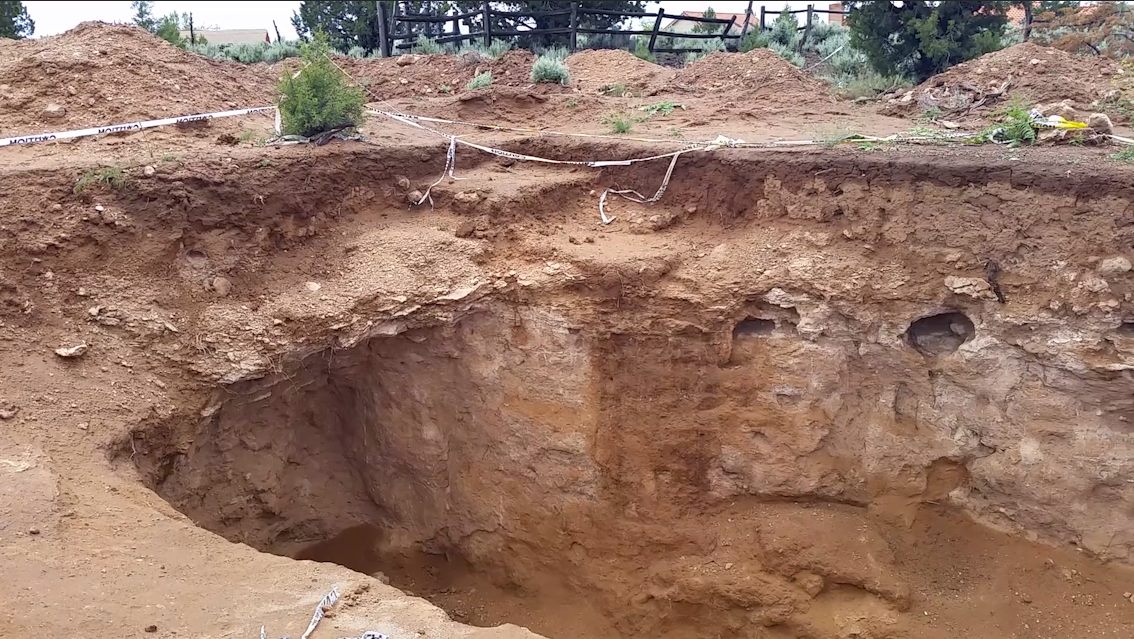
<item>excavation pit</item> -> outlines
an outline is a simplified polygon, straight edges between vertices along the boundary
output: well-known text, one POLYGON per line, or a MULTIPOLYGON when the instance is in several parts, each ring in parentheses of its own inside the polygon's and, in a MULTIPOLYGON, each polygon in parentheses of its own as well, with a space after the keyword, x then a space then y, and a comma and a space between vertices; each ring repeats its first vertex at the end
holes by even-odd
MULTIPOLYGON (((999 613, 995 592, 1012 587, 1013 566, 1038 555, 1036 544, 985 528, 985 523, 1057 546, 1074 543, 1088 556, 1124 561, 1132 545, 1121 512, 1122 433, 1129 408, 1118 319, 1078 325, 1081 335, 1107 335, 1114 349, 1084 364, 1067 363, 1080 356, 1054 322, 1028 322, 1064 292, 1044 291, 1039 312, 1016 290, 1011 305, 951 292, 942 273, 978 276, 986 259, 941 247, 954 241, 948 186, 885 182, 867 194, 861 167, 841 167, 817 198, 796 177, 827 169, 785 164, 683 162, 663 202, 651 207, 619 203, 627 232, 597 232, 590 183, 544 168, 462 162, 466 177, 495 187, 475 192, 464 181, 437 184, 434 211, 398 209, 408 177, 384 174, 382 187, 327 205, 315 186, 298 199, 269 200, 270 215, 243 210, 242 228, 195 231, 151 251, 152 260, 207 288, 211 310, 227 305, 234 325, 254 324, 253 342, 191 344, 194 365, 213 383, 165 416, 140 423, 116 450, 127 469, 198 526, 268 554, 340 565, 431 601, 457 621, 477 626, 516 624, 548 637, 669 638, 716 636, 840 638, 892 635, 895 623, 922 637, 924 611, 945 600, 962 602, 942 613, 955 621, 999 613), (886 219, 880 202, 899 201, 931 211, 915 217, 886 219), (708 201, 703 184, 715 179, 749 190, 708 201), (964 570, 965 595, 949 599, 938 577, 964 570), (762 204, 760 221, 745 206, 771 192, 783 204, 762 204), (674 225, 653 228, 654 214, 674 225)), ((361 154, 349 159, 368 180, 389 168, 361 154)), ((648 184, 650 172, 634 165, 619 172, 618 183, 648 184)), ((1004 259, 1008 288, 1036 267, 1004 259)), ((1064 225, 1036 221, 1061 251, 1064 225)), ((333 167, 311 167, 315 185, 337 180, 333 167)), ((1047 593, 1070 587, 1053 578, 1044 582, 1047 593)), ((211 224, 234 223, 210 208, 211 224)), ((1007 199, 1008 187, 982 186, 1007 199)))

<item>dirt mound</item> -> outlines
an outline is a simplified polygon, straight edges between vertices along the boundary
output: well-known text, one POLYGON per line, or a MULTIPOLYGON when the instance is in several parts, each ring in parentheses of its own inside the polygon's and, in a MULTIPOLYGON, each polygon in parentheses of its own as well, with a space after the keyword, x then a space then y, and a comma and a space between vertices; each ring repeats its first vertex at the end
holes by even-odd
POLYGON ((260 69, 227 62, 213 61, 179 49, 136 27, 88 22, 60 35, 43 39, 4 43, 0 50, 0 131, 14 135, 266 105, 273 103, 273 80, 260 69))
POLYGON ((767 49, 756 49, 745 53, 713 53, 680 70, 668 85, 668 90, 690 92, 701 94, 714 93, 732 96, 759 97, 762 103, 786 108, 808 103, 834 101, 826 86, 767 49))
POLYGON ((675 74, 673 70, 641 59, 623 50, 587 50, 572 55, 566 59, 572 78, 582 91, 591 92, 598 91, 606 87, 624 85, 631 93, 645 95, 654 95, 671 80, 675 74))
POLYGON ((429 55, 407 54, 389 58, 367 59, 352 59, 340 62, 350 75, 369 87, 374 94, 384 98, 445 95, 464 92, 469 81, 479 73, 492 72, 494 86, 525 86, 530 84, 530 70, 535 57, 527 50, 513 50, 505 53, 498 59, 486 59, 474 54, 435 54, 429 55))
POLYGON ((886 112, 897 114, 917 113, 935 108, 947 113, 967 110, 1015 99, 1031 102, 1052 102, 1068 100, 1081 107, 1087 107, 1115 89, 1114 80, 1120 73, 1118 65, 1107 58, 1078 56, 1054 48, 1028 43, 1022 43, 968 61, 930 78, 917 87, 890 101, 884 108, 886 112))

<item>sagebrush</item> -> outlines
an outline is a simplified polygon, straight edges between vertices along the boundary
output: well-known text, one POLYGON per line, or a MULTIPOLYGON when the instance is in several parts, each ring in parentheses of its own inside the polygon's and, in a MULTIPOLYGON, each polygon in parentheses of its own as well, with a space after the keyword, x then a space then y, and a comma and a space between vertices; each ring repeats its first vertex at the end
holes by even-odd
POLYGON ((319 35, 311 42, 303 45, 302 50, 305 66, 293 75, 286 73, 277 86, 281 99, 279 106, 283 133, 308 137, 337 128, 355 126, 361 122, 366 99, 362 90, 349 84, 348 80, 328 57, 330 49, 325 36, 319 35))
POLYGON ((564 61, 546 53, 536 59, 532 68, 530 78, 533 83, 554 83, 562 85, 569 85, 570 77, 568 68, 564 61))
POLYGON ((467 83, 466 88, 470 90, 478 89, 490 86, 493 81, 493 76, 491 72, 482 72, 474 77, 467 83))

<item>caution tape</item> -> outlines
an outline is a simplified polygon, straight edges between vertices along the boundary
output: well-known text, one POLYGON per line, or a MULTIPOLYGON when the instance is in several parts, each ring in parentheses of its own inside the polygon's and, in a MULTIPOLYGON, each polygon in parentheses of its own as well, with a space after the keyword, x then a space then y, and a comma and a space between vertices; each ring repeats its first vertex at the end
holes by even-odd
POLYGON ((0 138, 0 146, 22 145, 85 137, 103 134, 137 131, 162 126, 184 124, 221 118, 268 112, 277 112, 277 132, 278 130, 278 109, 273 106, 268 106, 217 112, 196 114, 153 120, 106 125, 84 129, 70 130, 4 138, 0 138))
MULTIPOLYGON (((318 603, 309 624, 299 639, 309 639, 321 621, 325 618, 327 611, 331 609, 338 601, 340 596, 336 588, 333 587, 318 603)), ((345 639, 388 639, 387 635, 374 631, 366 631, 361 636, 353 638, 342 638, 345 639)), ((260 629, 260 639, 267 639, 268 635, 263 624, 260 629)), ((282 639, 289 639, 285 637, 282 639)))

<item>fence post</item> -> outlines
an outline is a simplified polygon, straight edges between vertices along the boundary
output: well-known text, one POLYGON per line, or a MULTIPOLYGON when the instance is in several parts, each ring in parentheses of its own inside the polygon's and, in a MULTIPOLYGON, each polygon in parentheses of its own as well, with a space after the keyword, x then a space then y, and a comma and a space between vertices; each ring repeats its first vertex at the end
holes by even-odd
POLYGON ((378 4, 378 10, 377 14, 379 35, 379 43, 380 53, 382 57, 391 57, 391 42, 386 3, 380 1, 378 4))
POLYGON ((749 0, 745 14, 745 18, 740 36, 740 40, 738 42, 738 51, 740 48, 739 42, 742 42, 746 35, 752 16, 752 10, 753 0, 749 0))
POLYGON ((272 23, 277 36, 277 42, 282 42, 282 37, 278 28, 278 26, 275 21, 273 19, 272 23))
MULTIPOLYGON (((725 36, 729 36, 731 30, 735 25, 736 17, 735 13, 731 18, 729 23, 725 27, 721 34, 721 43, 725 50, 727 50, 727 40, 725 36)), ((736 49, 739 51, 739 39, 736 49)))
POLYGON ((805 44, 809 36, 812 26, 814 5, 810 4, 807 7, 805 27, 803 35, 798 46, 798 51, 802 53, 805 44))
POLYGON ((483 6, 483 20, 484 30, 483 43, 485 48, 490 47, 492 39, 491 32, 491 11, 490 4, 487 0, 483 6))
POLYGON ((653 53, 655 46, 656 40, 664 15, 664 9, 659 8, 658 13, 650 39, 649 46, 649 51, 653 53))
MULTIPOLYGON (((459 9, 454 9, 455 13, 451 21, 453 28, 453 36, 460 36, 460 27, 458 18, 455 16, 459 14, 459 9)), ((457 39, 455 42, 457 47, 460 48, 461 44, 461 40, 457 39)))
POLYGON ((578 7, 579 3, 572 1, 570 7, 570 50, 573 54, 577 49, 578 12, 578 7))
POLYGON ((195 34, 193 16, 190 12, 189 16, 190 44, 196 44, 195 39, 195 34))

